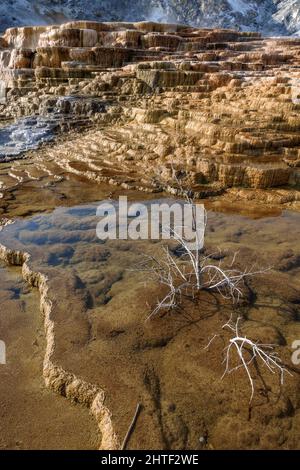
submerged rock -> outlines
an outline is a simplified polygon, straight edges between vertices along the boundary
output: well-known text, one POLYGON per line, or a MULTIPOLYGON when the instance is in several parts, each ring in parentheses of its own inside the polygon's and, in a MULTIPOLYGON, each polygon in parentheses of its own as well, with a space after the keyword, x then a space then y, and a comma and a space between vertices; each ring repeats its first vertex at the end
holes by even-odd
POLYGON ((88 97, 66 96, 65 97, 51 98, 46 99, 39 107, 39 115, 19 119, 13 124, 0 128, 0 162, 3 161, 13 160, 19 156, 23 156, 26 151, 38 148, 41 144, 52 141, 58 133, 77 127, 86 126, 89 122, 89 118, 96 113, 102 113, 106 111, 105 104, 101 100, 88 97))
POLYGON ((0 129, 0 161, 7 161, 15 158, 26 151, 32 149, 37 148, 39 144, 52 140, 59 124, 50 123, 36 118, 24 118, 9 126, 0 129))
POLYGON ((188 188, 198 197, 216 196, 233 187, 243 188, 238 197, 270 200, 272 193, 259 194, 258 189, 283 188, 284 194, 276 195, 276 201, 286 204, 297 203, 300 178, 299 95, 300 38, 264 38, 258 33, 219 29, 202 29, 184 25, 162 24, 152 22, 130 23, 106 23, 83 21, 73 21, 62 25, 8 29, 2 37, 0 53, 0 99, 7 102, 1 109, 3 119, 51 113, 65 116, 63 129, 67 131, 70 116, 77 116, 80 126, 95 124, 90 132, 73 137, 63 145, 45 152, 42 158, 63 161, 66 169, 89 179, 150 191, 166 190, 174 194, 180 194, 180 186, 188 188), (245 188, 252 188, 256 192, 248 193, 245 188), (179 175, 180 185, 173 178, 179 175))

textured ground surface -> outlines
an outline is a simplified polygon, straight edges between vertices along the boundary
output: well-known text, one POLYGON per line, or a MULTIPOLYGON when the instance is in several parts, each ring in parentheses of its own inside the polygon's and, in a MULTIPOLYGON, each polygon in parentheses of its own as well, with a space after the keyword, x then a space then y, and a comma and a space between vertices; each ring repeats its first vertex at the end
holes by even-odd
POLYGON ((25 282, 20 279, 20 271, 15 268, 6 269, 2 263, 0 269, 1 282, 0 297, 1 301, 0 316, 0 323, 1 339, 7 344, 7 364, 0 367, 0 413, 1 417, 0 432, 0 449, 96 449, 99 441, 96 424, 85 408, 68 404, 63 398, 55 395, 45 388, 42 376, 42 366, 44 357, 45 343, 43 323, 39 308, 39 297, 36 290, 29 289, 25 282))
POLYGON ((54 329, 49 328, 46 315, 46 358, 43 375, 49 388, 73 401, 85 404, 93 410, 94 396, 100 389, 105 392, 105 405, 109 411, 110 424, 99 421, 105 446, 122 441, 138 403, 144 406, 129 444, 130 448, 247 448, 299 448, 299 370, 291 364, 292 344, 300 335, 297 319, 299 314, 299 215, 290 213, 259 219, 210 213, 206 241, 208 250, 222 245, 224 260, 230 262, 231 254, 239 250, 238 265, 245 268, 255 261, 258 268, 272 265, 271 271, 254 278, 246 288, 243 302, 237 308, 218 295, 202 292, 197 302, 185 302, 182 309, 145 323, 151 308, 162 294, 156 284, 128 269, 139 265, 145 253, 161 255, 161 243, 122 241, 100 243, 95 236, 95 205, 57 209, 53 214, 36 216, 6 227, 0 234, 0 241, 5 247, 30 253, 29 270, 22 271, 29 282, 40 285, 43 309, 52 301, 50 318, 54 329), (230 336, 222 331, 222 326, 232 314, 244 318, 242 332, 251 338, 275 345, 280 356, 293 373, 293 377, 287 376, 282 388, 278 376, 270 374, 264 367, 252 370, 256 389, 254 401, 249 409, 250 386, 243 370, 221 380, 224 368, 222 351, 230 336), (45 274, 49 279, 46 293, 45 286, 33 272, 45 274), (214 334, 222 335, 206 352, 205 347, 214 334))
MULTIPOLYGON (((35 357, 29 348, 26 366, 11 370, 9 381, 1 383, 4 405, 3 418, 8 424, 1 432, 2 447, 89 447, 119 448, 138 403, 143 407, 128 448, 227 448, 299 448, 299 371, 291 364, 292 342, 299 339, 299 167, 300 155, 298 86, 300 41, 296 39, 264 39, 255 34, 221 30, 204 30, 151 23, 108 24, 76 22, 58 27, 11 29, 0 40, 0 90, 2 94, 0 140, 0 182, 1 258, 8 264, 21 266, 24 281, 39 289, 42 317, 38 320, 34 293, 22 294, 22 307, 28 319, 26 341, 34 349, 38 322, 44 322, 44 341, 35 357), (237 308, 218 295, 202 292, 197 302, 184 304, 182 310, 145 322, 154 303, 162 293, 157 284, 143 282, 141 274, 127 269, 138 264, 144 252, 160 256, 161 243, 115 241, 102 244, 95 239, 95 204, 82 209, 77 206, 126 194, 134 201, 179 194, 182 186, 191 190, 210 210, 206 245, 207 253, 221 247, 225 263, 230 264, 233 253, 239 250, 238 263, 242 269, 255 263, 272 269, 248 283, 242 303, 237 308), (231 314, 243 316, 243 333, 256 340, 275 344, 285 364, 292 369, 293 377, 287 376, 282 388, 276 375, 253 369, 256 387, 255 399, 249 409, 250 386, 242 370, 223 380, 223 347, 229 336, 224 333, 207 352, 203 350, 212 334, 219 333, 231 314), (49 416, 39 412, 42 433, 30 442, 30 433, 19 424, 26 407, 18 412, 18 381, 28 388, 29 396, 42 406, 49 403, 49 416), (48 428, 43 427, 52 412, 56 417, 48 428), (74 438, 73 421, 83 424, 74 438), (66 441, 57 443, 56 436, 63 431, 66 441), (24 439, 15 436, 15 428, 24 434, 24 439), (9 422, 9 408, 17 410, 9 422), (13 225, 6 225, 9 219, 17 219, 13 225), (51 142, 42 142, 50 134, 51 142)), ((4 330, 19 331, 20 300, 9 294, 9 319, 1 314, 4 330)), ((22 283, 2 269, 0 295, 5 297, 22 283)), ((16 356, 20 351, 11 338, 16 356)))
POLYGON ((2 127, 0 135, 0 153, 2 161, 23 156, 29 141, 39 142, 53 134, 57 143, 44 144, 44 148, 27 153, 26 160, 0 166, 0 184, 4 196, 0 204, 6 205, 6 195, 23 185, 47 177, 54 181, 72 173, 96 182, 107 182, 150 192, 165 190, 176 193, 175 173, 187 187, 200 197, 218 197, 231 202, 244 200, 246 205, 257 204, 299 208, 299 67, 300 39, 263 39, 253 33, 239 33, 227 30, 203 30, 181 26, 150 23, 104 23, 74 22, 57 27, 16 28, 8 30, 2 38, 0 79, 6 102, 2 106, 2 127), (9 120, 23 118, 34 115, 35 121, 29 126, 23 121, 17 123, 18 133, 6 126, 9 120))

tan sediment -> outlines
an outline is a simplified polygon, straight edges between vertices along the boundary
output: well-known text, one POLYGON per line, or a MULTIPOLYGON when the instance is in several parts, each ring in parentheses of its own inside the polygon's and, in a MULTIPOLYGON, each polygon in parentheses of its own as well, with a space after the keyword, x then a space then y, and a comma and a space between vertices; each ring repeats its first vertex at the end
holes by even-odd
POLYGON ((56 175, 73 175, 94 183, 103 183, 148 193, 165 191, 174 195, 179 193, 174 177, 174 170, 184 187, 192 191, 196 198, 220 199, 226 203, 240 203, 299 210, 300 153, 298 92, 300 47, 299 40, 262 37, 257 33, 218 29, 213 30, 153 23, 106 23, 75 21, 62 25, 8 29, 3 37, 0 52, 0 79, 4 100, 0 107, 0 120, 6 121, 27 116, 45 117, 59 110, 64 118, 60 125, 63 132, 53 143, 27 153, 22 163, 12 163, 10 168, 0 165, 1 211, 8 192, 32 183, 32 176, 42 179, 47 172, 54 185, 56 175))
POLYGON ((30 286, 38 288, 40 295, 40 310, 43 316, 46 342, 46 347, 43 365, 43 376, 47 387, 53 391, 64 396, 73 403, 78 403, 87 407, 95 419, 101 434, 100 450, 115 450, 120 448, 120 442, 114 428, 112 415, 110 411, 105 405, 105 392, 98 387, 81 379, 72 373, 65 370, 58 364, 55 364, 52 359, 55 351, 55 324, 52 318, 53 304, 49 292, 46 276, 38 272, 34 272, 30 266, 30 257, 29 253, 11 250, 0 243, 0 260, 11 266, 20 266, 22 270, 22 274, 23 278, 30 286))
MULTIPOLYGON (((257 392, 251 420, 248 415, 249 387, 246 376, 241 372, 231 378, 221 380, 224 368, 222 363, 224 344, 218 340, 211 351, 203 351, 209 339, 221 329, 224 322, 233 313, 232 303, 203 291, 197 303, 187 303, 183 310, 145 322, 153 303, 161 294, 156 285, 140 282, 141 274, 128 272, 128 266, 137 266, 143 252, 155 255, 161 253, 161 244, 138 243, 134 241, 114 242, 99 246, 94 234, 95 216, 85 205, 78 212, 75 207, 62 209, 51 215, 38 215, 24 221, 17 219, 14 225, 6 227, 1 234, 0 241, 6 248, 3 253, 7 263, 29 264, 30 273, 24 272, 24 278, 36 286, 42 281, 31 272, 47 275, 47 301, 51 303, 50 319, 54 324, 55 342, 50 361, 72 374, 61 373, 60 367, 52 372, 47 370, 50 381, 49 393, 54 389, 60 402, 67 396, 66 408, 80 396, 88 410, 95 397, 93 385, 90 394, 75 380, 73 375, 106 391, 105 405, 113 414, 113 428, 121 439, 125 436, 137 403, 143 404, 143 410, 130 439, 129 449, 198 449, 200 436, 209 436, 205 448, 299 448, 299 379, 297 375, 287 376, 283 388, 279 387, 278 378, 263 371, 263 377, 267 384, 267 397, 258 391, 266 389, 256 375, 257 392), (23 260, 22 252, 30 253, 30 260, 23 260)), ((239 269, 253 265, 258 259, 259 267, 267 267, 271 258, 274 269, 264 276, 256 276, 251 282, 252 295, 245 295, 243 303, 236 309, 245 319, 245 333, 277 345, 280 357, 289 365, 291 356, 290 346, 300 335, 296 318, 299 302, 299 214, 291 214, 275 219, 250 220, 236 216, 210 214, 211 227, 206 242, 207 252, 215 252, 213 247, 222 246, 225 255, 224 262, 231 263, 233 252, 239 251, 239 269)), ((36 414, 44 441, 51 437, 43 419, 36 414)), ((46 345, 44 339, 39 350, 39 364, 43 359, 46 345)), ((81 428, 81 421, 79 417, 74 431, 81 428)), ((94 424, 91 435, 99 435, 94 424)), ((38 316, 37 298, 33 306, 38 316)), ((72 408, 79 409, 86 415, 80 404, 72 408)), ((27 440, 29 448, 32 442, 29 434, 27 440)), ((19 411, 12 408, 15 418, 19 411)), ((11 335, 16 335, 13 324, 11 335)), ((41 367, 38 373, 42 379, 41 367)))

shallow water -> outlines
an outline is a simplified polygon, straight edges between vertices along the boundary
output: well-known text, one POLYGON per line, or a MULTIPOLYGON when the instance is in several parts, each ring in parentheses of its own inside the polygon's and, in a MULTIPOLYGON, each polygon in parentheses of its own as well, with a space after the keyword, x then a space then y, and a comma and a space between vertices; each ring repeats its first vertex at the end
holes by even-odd
MULTIPOLYGON (((204 293, 199 305, 184 314, 175 314, 150 322, 145 321, 160 294, 158 289, 146 275, 137 270, 146 255, 161 256, 163 241, 99 240, 96 235, 96 226, 100 219, 96 215, 97 203, 66 208, 61 206, 50 213, 17 220, 0 232, 0 243, 12 249, 30 253, 32 269, 48 275, 50 293, 55 302, 54 320, 57 345, 55 359, 67 370, 103 388, 106 393, 106 403, 113 412, 117 430, 121 437, 125 434, 138 400, 143 404, 144 411, 129 448, 199 448, 199 436, 208 433, 214 448, 241 448, 280 447, 279 438, 267 443, 263 437, 275 428, 285 435, 284 448, 300 448, 298 420, 284 413, 280 423, 272 421, 276 413, 278 398, 259 399, 250 424, 246 415, 248 382, 242 374, 234 380, 221 381, 223 345, 218 345, 220 357, 215 352, 206 356, 202 351, 208 339, 232 312, 232 305, 225 304, 217 297, 204 293), (245 416, 244 429, 232 436, 225 426, 237 426, 245 416), (273 416, 267 424, 260 421, 267 415, 273 416), (223 423, 224 416, 229 422, 223 423)), ((283 339, 281 354, 290 362, 289 352, 292 342, 300 337, 300 241, 300 214, 287 211, 276 217, 272 216, 254 219, 244 216, 209 211, 206 244, 208 251, 215 252, 219 247, 226 253, 240 252, 237 257, 240 267, 272 268, 270 272, 257 276, 251 284, 253 295, 249 304, 242 304, 241 311, 247 320, 247 327, 255 331, 264 331, 266 324, 275 338, 277 329, 283 339)), ((288 381, 285 393, 293 403, 298 381, 296 376, 288 381)), ((276 388, 276 382, 268 385, 276 388)))
POLYGON ((15 123, 0 127, 0 162, 13 160, 22 157, 26 151, 37 149, 41 144, 52 141, 57 133, 61 131, 65 131, 75 126, 87 125, 92 114, 105 111, 105 106, 103 101, 89 97, 86 98, 78 96, 63 96, 56 99, 52 100, 51 106, 46 103, 40 110, 40 114, 36 116, 31 116, 18 119, 15 123))
MULTIPOLYGON (((99 240, 96 234, 97 223, 101 221, 101 217, 96 215, 97 207, 104 202, 118 207, 115 201, 107 200, 94 203, 69 207, 59 207, 49 214, 40 214, 24 219, 17 219, 0 234, 0 242, 15 250, 30 251, 34 263, 37 259, 43 246, 43 253, 52 252, 58 245, 69 246, 76 250, 78 245, 83 244, 92 248, 101 245, 108 246, 112 249, 123 243, 133 247, 136 242, 138 252, 140 244, 152 245, 158 241, 134 240, 99 240)), ((263 249, 265 253, 270 252, 274 255, 276 251, 287 249, 298 251, 300 247, 300 213, 288 211, 254 214, 255 217, 231 213, 208 210, 208 223, 206 233, 206 243, 222 243, 222 247, 238 245, 247 245, 252 248, 263 249)), ((150 210, 150 206, 154 203, 171 205, 175 202, 182 204, 180 200, 176 201, 169 198, 154 199, 153 196, 147 200, 138 202, 143 204, 150 210)), ((117 212, 117 231, 120 229, 117 212)), ((128 217, 129 224, 135 217, 128 217)), ((135 203, 131 194, 131 204, 135 203)), ((66 267, 66 263, 62 261, 63 266, 66 267)))

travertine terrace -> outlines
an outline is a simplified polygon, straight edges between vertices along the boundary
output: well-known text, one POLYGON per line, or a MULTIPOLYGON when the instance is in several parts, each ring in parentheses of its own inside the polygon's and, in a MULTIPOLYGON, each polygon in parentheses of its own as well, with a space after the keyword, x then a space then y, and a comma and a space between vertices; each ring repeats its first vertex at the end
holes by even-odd
MULTIPOLYGON (((90 411, 94 419, 94 443, 105 449, 120 449, 138 402, 142 409, 128 445, 128 449, 299 449, 300 412, 299 389, 300 385, 299 368, 291 362, 291 345, 300 335, 299 314, 300 293, 299 284, 299 254, 300 214, 291 211, 284 217, 276 219, 263 218, 256 221, 226 214, 210 214, 209 232, 206 238, 206 251, 213 263, 213 247, 221 246, 223 250, 217 253, 230 266, 234 252, 239 251, 239 267, 252 266, 258 258, 260 266, 267 266, 272 259, 272 271, 248 280, 241 303, 237 307, 216 292, 203 290, 197 300, 187 301, 181 309, 175 309, 146 321, 158 298, 162 296, 161 287, 148 275, 147 283, 138 267, 145 259, 145 255, 162 256, 162 241, 110 240, 100 244, 95 233, 97 204, 58 209, 53 212, 17 220, 0 231, 0 260, 22 267, 22 274, 28 285, 38 287, 40 295, 40 304, 45 331, 45 344, 43 366, 39 372, 44 378, 50 407, 56 405, 51 402, 51 390, 55 400, 61 397, 67 411, 72 402, 80 411, 80 405, 90 411), (255 398, 249 408, 250 387, 247 376, 242 369, 223 379, 224 338, 219 338, 209 350, 205 349, 211 337, 222 332, 222 326, 233 315, 243 316, 242 333, 260 343, 272 343, 292 375, 287 375, 282 386, 277 375, 270 373, 264 367, 252 370, 256 388, 255 398)), ((3 393, 6 384, 3 367, 0 371, 0 396, 3 410, 9 399, 3 393)), ((47 445, 47 434, 53 436, 55 425, 45 420, 45 430, 40 433, 47 445)), ((9 291, 3 292, 5 281, 2 274, 0 294, 6 310, 9 291)), ((44 418, 34 410, 29 421, 38 421, 40 428, 44 418)), ((1 310, 1 336, 5 331, 5 311, 1 310)), ((77 418, 79 428, 89 429, 83 418, 77 418)), ((1 432, 2 441, 7 442, 7 429, 1 432)), ((68 446, 68 439, 61 435, 61 442, 68 446)), ((17 411, 12 409, 12 417, 17 420, 17 411)), ((64 416, 58 416, 56 422, 63 421, 64 416)), ((67 432, 79 433, 76 427, 67 432)), ((15 313, 9 310, 9 319, 15 313)))
POLYGON ((300 157, 299 80, 300 39, 290 38, 264 39, 257 33, 243 33, 230 30, 197 29, 182 25, 150 23, 101 23, 78 21, 56 26, 9 28, 1 38, 0 67, 0 88, 3 102, 1 117, 3 121, 30 115, 44 116, 58 110, 64 117, 63 132, 56 143, 34 152, 25 160, 15 162, 9 172, 1 169, 2 190, 44 174, 76 173, 96 182, 105 181, 128 188, 158 192, 164 189, 175 194, 174 171, 197 196, 233 200, 245 199, 285 205, 294 208, 299 207, 298 194, 300 157), (67 132, 66 115, 76 115, 71 138, 67 132))

